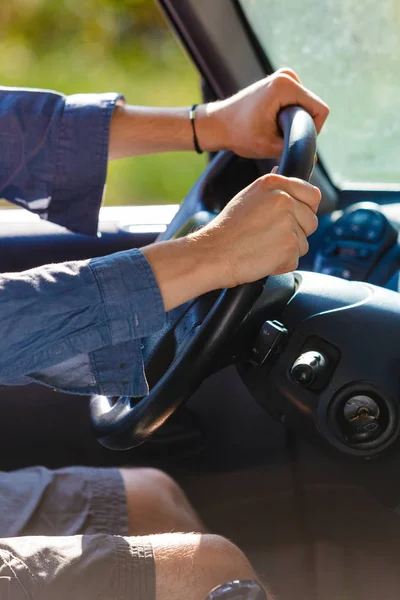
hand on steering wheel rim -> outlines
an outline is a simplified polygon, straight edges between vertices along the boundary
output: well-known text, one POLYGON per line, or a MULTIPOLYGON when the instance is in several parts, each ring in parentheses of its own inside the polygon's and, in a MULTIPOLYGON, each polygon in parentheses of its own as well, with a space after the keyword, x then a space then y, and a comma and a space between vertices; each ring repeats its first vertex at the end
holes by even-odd
MULTIPOLYGON (((205 377, 218 351, 227 340, 230 334, 241 322, 261 293, 266 279, 222 291, 202 324, 195 329, 190 340, 176 357, 164 374, 145 397, 138 401, 129 397, 121 397, 117 400, 103 396, 93 396, 90 403, 92 428, 100 443, 108 448, 116 450, 125 450, 141 444, 153 434, 179 406, 191 396, 205 377)), ((294 106, 283 108, 279 116, 279 123, 284 139, 284 148, 278 173, 285 176, 309 180, 313 168, 316 149, 316 133, 313 119, 304 109, 294 106)))

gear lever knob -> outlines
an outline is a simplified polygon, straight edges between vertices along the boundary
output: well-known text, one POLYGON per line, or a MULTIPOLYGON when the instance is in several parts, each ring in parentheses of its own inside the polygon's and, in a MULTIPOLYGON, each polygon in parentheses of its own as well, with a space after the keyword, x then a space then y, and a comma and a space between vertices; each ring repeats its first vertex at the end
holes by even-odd
POLYGON ((234 580, 220 586, 211 591, 205 600, 266 600, 266 596, 264 591, 261 587, 260 584, 253 580, 234 580))

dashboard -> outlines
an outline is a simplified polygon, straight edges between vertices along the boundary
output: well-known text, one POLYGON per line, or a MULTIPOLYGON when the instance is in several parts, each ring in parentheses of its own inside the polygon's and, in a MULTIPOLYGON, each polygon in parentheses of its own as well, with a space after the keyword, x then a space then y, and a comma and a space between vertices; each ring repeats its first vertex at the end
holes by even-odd
POLYGON ((339 211, 321 217, 318 230, 310 239, 310 254, 301 262, 300 268, 349 280, 366 281, 392 290, 399 291, 400 251, 399 236, 400 228, 400 204, 394 204, 381 206, 371 202, 359 202, 339 211))

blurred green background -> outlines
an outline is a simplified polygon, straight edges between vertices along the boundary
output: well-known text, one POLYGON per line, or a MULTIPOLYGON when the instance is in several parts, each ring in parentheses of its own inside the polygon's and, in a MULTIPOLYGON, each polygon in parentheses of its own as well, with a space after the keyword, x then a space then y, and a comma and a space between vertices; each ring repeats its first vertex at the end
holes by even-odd
MULTIPOLYGON (((154 0, 8 0, 0 3, 0 22, 2 27, 0 45, 0 85, 48 88, 66 93, 118 91, 124 94, 129 103, 162 106, 191 104, 200 98, 199 78, 196 71, 172 34, 154 0)), ((105 204, 110 205, 164 203, 179 203, 204 167, 204 159, 193 153, 173 153, 128 159, 110 163, 108 174, 105 204)))

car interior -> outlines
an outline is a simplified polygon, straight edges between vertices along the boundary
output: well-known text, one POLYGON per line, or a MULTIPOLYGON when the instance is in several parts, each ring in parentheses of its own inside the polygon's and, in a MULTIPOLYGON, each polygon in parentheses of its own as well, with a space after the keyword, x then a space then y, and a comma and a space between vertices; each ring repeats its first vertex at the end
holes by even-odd
MULTIPOLYGON (((68 465, 119 466, 151 466, 163 469, 178 481, 210 530, 228 537, 242 548, 278 599, 397 599, 400 580, 397 558, 400 547, 400 453, 400 352, 400 305, 398 293, 400 266, 400 185, 396 184, 396 123, 357 88, 358 77, 345 79, 335 53, 349 36, 346 69, 357 68, 349 59, 356 45, 367 73, 372 70, 374 50, 357 41, 357 25, 375 26, 374 15, 360 10, 346 33, 343 4, 305 0, 290 11, 286 2, 250 0, 159 0, 158 4, 198 70, 204 101, 223 99, 287 63, 309 78, 305 83, 326 99, 325 91, 339 85, 333 76, 343 78, 343 92, 318 143, 318 162, 313 166, 316 138, 311 117, 297 106, 281 112, 280 124, 286 147, 279 166, 281 174, 311 179, 322 191, 318 230, 310 237, 310 249, 296 271, 230 290, 213 292, 169 313, 164 331, 142 341, 151 394, 142 399, 73 396, 37 385, 1 388, 2 415, 0 469, 9 470, 39 464, 52 468, 68 465), (351 93, 364 104, 349 108, 351 93)), ((273 168, 275 161, 243 159, 227 151, 210 156, 208 165, 180 205, 102 208, 98 237, 74 234, 18 209, 0 211, 0 271, 20 271, 44 264, 99 256, 182 235, 210 221, 238 191, 273 168)), ((395 85, 385 82, 387 108, 395 85)), ((383 35, 386 21, 378 24, 383 35)))

